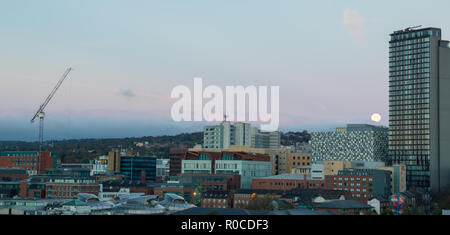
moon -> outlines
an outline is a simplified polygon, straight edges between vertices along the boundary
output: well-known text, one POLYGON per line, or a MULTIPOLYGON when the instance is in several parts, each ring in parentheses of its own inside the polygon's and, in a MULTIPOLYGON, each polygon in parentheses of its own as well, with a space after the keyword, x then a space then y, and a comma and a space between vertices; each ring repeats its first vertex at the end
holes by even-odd
POLYGON ((377 113, 374 113, 373 115, 372 113, 371 120, 378 123, 381 121, 381 115, 377 113))

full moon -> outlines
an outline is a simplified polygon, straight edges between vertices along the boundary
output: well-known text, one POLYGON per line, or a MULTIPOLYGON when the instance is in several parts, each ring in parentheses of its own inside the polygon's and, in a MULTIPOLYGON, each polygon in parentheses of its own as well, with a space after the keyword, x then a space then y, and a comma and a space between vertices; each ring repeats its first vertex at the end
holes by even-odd
POLYGON ((377 122, 377 123, 381 121, 381 115, 377 113, 373 113, 375 114, 372 114, 371 119, 372 121, 377 122))

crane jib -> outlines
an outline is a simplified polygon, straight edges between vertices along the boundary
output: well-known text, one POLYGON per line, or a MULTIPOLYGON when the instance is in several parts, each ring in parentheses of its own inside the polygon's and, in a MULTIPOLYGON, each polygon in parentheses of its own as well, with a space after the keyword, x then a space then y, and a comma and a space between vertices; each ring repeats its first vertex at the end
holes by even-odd
POLYGON ((39 138, 39 148, 40 153, 42 151, 43 135, 44 118, 45 116, 44 110, 56 92, 68 75, 72 69, 73 68, 68 68, 62 76, 56 85, 48 96, 45 100, 40 106, 36 113, 31 120, 32 124, 37 117, 41 118, 40 119, 39 138))

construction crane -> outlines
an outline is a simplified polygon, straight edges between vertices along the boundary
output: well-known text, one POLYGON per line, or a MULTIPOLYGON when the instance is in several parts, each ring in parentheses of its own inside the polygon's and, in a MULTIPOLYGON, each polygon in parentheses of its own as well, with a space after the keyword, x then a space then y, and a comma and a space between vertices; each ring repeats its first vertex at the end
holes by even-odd
POLYGON ((40 120, 39 125, 39 152, 42 152, 43 138, 44 125, 44 121, 45 115, 44 110, 56 92, 68 75, 72 70, 72 68, 68 68, 62 76, 54 88, 46 99, 40 106, 36 113, 31 120, 31 123, 34 123, 35 119, 39 117, 40 120))

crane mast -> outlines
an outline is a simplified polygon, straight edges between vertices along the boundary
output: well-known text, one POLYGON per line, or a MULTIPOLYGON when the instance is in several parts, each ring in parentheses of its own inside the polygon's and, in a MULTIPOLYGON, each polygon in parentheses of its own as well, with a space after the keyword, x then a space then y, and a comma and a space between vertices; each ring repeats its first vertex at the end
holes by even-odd
POLYGON ((39 117, 39 152, 42 152, 43 139, 44 123, 45 114, 44 110, 45 108, 53 97, 58 89, 71 71, 72 71, 72 68, 68 68, 62 76, 56 85, 48 96, 43 103, 42 103, 37 111, 31 120, 31 123, 34 123, 35 119, 39 117))

